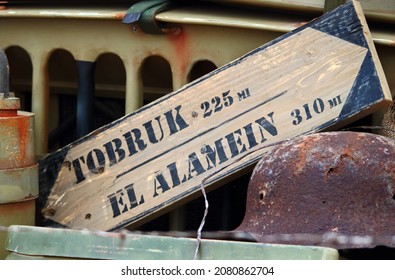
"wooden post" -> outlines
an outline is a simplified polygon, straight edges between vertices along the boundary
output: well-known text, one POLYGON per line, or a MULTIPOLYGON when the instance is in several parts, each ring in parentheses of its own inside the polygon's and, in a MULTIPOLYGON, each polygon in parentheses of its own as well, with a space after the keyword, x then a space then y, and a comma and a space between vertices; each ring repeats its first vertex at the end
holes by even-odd
POLYGON ((299 135, 344 125, 386 106, 391 102, 391 95, 361 8, 358 2, 352 1, 301 27, 268 43, 238 59, 110 124, 97 130, 52 154, 40 161, 40 204, 49 225, 56 223, 66 227, 114 230, 130 224, 137 225, 165 212, 199 194, 201 186, 207 187, 251 166, 273 145, 299 135))

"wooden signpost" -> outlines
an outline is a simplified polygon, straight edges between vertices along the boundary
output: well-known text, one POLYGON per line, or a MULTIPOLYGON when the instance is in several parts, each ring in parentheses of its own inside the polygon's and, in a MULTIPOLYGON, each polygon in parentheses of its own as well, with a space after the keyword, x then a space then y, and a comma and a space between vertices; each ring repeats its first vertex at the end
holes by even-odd
POLYGON ((114 230, 130 224, 137 224, 177 203, 189 198, 199 190, 201 182, 206 187, 257 162, 266 149, 262 148, 295 136, 321 130, 355 120, 389 104, 391 100, 391 95, 360 6, 357 2, 350 2, 329 13, 261 47, 168 95, 122 118, 59 150, 40 161, 40 201, 43 213, 50 223, 72 228, 87 228, 103 230, 114 230))

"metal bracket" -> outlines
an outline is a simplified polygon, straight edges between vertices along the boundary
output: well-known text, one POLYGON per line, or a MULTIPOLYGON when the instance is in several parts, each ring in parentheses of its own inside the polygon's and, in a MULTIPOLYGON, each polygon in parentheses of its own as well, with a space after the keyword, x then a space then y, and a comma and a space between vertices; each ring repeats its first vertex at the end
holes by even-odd
POLYGON ((156 14, 169 9, 174 6, 173 5, 172 1, 166 0, 145 0, 135 4, 129 8, 125 15, 123 19, 123 23, 130 24, 138 22, 140 27, 143 32, 150 34, 164 34, 163 26, 155 20, 156 14))

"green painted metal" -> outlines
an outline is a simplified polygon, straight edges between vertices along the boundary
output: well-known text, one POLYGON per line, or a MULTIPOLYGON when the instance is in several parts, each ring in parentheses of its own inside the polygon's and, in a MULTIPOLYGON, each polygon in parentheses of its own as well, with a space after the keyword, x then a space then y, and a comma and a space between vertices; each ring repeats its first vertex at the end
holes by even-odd
MULTIPOLYGON (((130 233, 115 233, 96 231, 48 228, 28 226, 11 226, 8 231, 8 240, 7 249, 13 253, 9 258, 23 258, 23 255, 34 256, 69 258, 98 259, 158 260, 170 259, 175 260, 184 260, 193 259, 196 247, 196 239, 190 238, 182 238, 148 235, 142 235, 130 233)), ((304 260, 317 259, 338 259, 339 255, 337 250, 330 248, 307 246, 279 245, 233 241, 213 240, 201 240, 198 258, 206 260, 215 259, 258 259, 273 260, 300 259, 304 260)))

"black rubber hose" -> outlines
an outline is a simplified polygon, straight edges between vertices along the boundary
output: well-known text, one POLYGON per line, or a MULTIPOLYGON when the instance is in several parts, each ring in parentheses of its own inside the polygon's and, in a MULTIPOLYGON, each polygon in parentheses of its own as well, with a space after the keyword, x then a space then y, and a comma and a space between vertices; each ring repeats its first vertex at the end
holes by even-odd
POLYGON ((8 98, 9 96, 9 66, 7 57, 4 51, 5 50, 0 49, 0 93, 3 93, 5 98, 8 98))
POLYGON ((94 116, 94 108, 95 86, 95 62, 83 61, 77 61, 78 73, 78 80, 77 103, 77 131, 78 137, 84 136, 94 130, 94 123, 95 125, 94 116))

